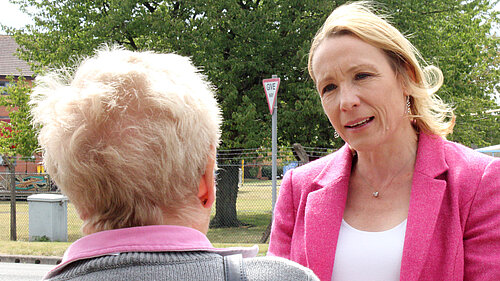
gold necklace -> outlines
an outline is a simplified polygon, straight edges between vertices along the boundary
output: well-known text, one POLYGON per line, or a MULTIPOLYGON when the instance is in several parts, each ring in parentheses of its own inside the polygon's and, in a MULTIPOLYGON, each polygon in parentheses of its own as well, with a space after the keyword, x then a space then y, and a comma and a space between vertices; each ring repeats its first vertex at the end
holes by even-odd
MULTIPOLYGON (((386 184, 382 186, 384 188, 380 188, 378 192, 377 190, 372 193, 372 196, 375 198, 379 198, 380 194, 381 190, 382 191, 390 185, 396 177, 400 175, 402 172, 408 165, 411 161, 413 159, 409 158, 411 159, 397 172, 395 176, 392 177, 390 181, 386 184)), ((358 172, 359 177, 370 187, 373 186, 361 175, 362 174, 358 172)))

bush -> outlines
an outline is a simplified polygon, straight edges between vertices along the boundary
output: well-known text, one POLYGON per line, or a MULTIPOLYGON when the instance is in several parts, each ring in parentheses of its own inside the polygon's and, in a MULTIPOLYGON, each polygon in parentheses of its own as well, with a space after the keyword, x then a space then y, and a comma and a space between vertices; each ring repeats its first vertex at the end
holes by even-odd
POLYGON ((257 178, 258 168, 257 166, 245 166, 244 169, 244 177, 246 178, 255 179, 257 178))
MULTIPOLYGON (((272 179, 272 166, 262 166, 262 176, 267 178, 272 179)), ((283 166, 278 165, 277 168, 277 177, 280 178, 282 174, 283 170, 283 166)))
POLYGON ((262 177, 268 177, 266 178, 271 179, 272 177, 272 167, 270 166, 262 166, 262 177))

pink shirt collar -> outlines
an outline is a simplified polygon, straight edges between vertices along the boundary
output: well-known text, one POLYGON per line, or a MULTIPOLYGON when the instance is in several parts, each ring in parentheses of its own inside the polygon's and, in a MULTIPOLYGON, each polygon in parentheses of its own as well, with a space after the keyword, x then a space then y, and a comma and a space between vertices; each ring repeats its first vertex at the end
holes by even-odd
POLYGON ((241 254, 245 257, 255 257, 258 252, 258 246, 246 247, 214 248, 205 235, 197 230, 188 227, 169 225, 154 225, 152 226, 145 226, 119 229, 99 232, 85 236, 71 244, 64 254, 61 263, 49 272, 44 278, 54 274, 70 263, 79 260, 120 253, 121 252, 156 252, 179 251, 204 251, 217 253, 221 255, 241 254))

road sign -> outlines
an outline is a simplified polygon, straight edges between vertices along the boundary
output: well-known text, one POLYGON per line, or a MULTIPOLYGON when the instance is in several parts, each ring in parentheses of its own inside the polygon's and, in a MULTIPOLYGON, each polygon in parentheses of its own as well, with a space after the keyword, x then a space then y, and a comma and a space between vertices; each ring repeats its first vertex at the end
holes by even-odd
POLYGON ((275 111, 277 94, 280 82, 280 78, 276 77, 278 76, 273 74, 271 79, 265 79, 262 81, 266 95, 266 97, 271 115, 272 115, 272 178, 272 203, 273 217, 274 215, 274 210, 276 202, 277 196, 276 180, 277 174, 277 111, 277 107, 275 111))
POLYGON ((280 78, 273 78, 269 79, 265 79, 263 80, 263 84, 266 95, 267 100, 271 116, 273 113, 273 111, 276 100, 278 90, 280 82, 280 78))

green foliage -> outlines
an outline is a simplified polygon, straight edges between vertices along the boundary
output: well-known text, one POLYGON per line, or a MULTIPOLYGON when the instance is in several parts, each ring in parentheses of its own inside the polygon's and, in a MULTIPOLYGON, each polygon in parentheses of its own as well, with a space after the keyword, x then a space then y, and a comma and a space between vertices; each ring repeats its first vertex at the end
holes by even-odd
POLYGON ((0 131, 2 136, 0 136, 0 154, 12 156, 16 155, 29 156, 33 155, 38 146, 35 132, 30 122, 31 122, 30 108, 28 104, 29 96, 31 89, 30 84, 21 75, 16 82, 11 76, 9 85, 6 89, 6 95, 0 95, 0 106, 5 106, 9 112, 10 123, 0 122, 0 131))
POLYGON ((500 84, 499 49, 499 38, 490 34, 492 25, 500 22, 499 13, 491 10, 493 3, 487 0, 455 1, 448 0, 436 1, 427 1, 411 0, 409 1, 388 1, 388 7, 391 12, 400 9, 401 13, 395 13, 393 20, 401 31, 411 34, 411 41, 430 63, 439 67, 443 72, 445 79, 444 85, 438 93, 441 98, 454 106, 457 119, 454 133, 447 138, 468 145, 474 144, 480 147, 500 143, 499 119, 498 115, 489 114, 484 111, 500 108, 491 98, 495 88, 500 84))
POLYGON ((50 238, 45 235, 41 236, 35 236, 33 237, 33 241, 38 242, 51 242, 50 238))
MULTIPOLYGON (((264 166, 262 166, 262 175, 263 177, 267 177, 268 179, 272 179, 272 166, 268 165, 264 166)), ((283 173, 283 166, 278 165, 277 168, 277 177, 280 177, 283 173)))
POLYGON ((244 175, 245 179, 256 179, 257 177, 258 172, 259 168, 258 166, 245 166, 244 171, 244 175))
MULTIPOLYGON (((297 1, 293 0, 208 0, 164 1, 110 0, 93 1, 83 0, 10 0, 31 12, 36 24, 18 30, 7 29, 21 46, 20 57, 35 63, 37 68, 72 64, 77 56, 91 54, 95 48, 104 43, 117 43, 135 50, 147 49, 162 52, 174 52, 191 57, 217 88, 219 101, 223 110, 223 148, 244 148, 270 146, 271 122, 261 81, 276 73, 281 79, 278 100, 278 145, 288 146, 296 142, 309 146, 339 147, 342 140, 333 138, 333 131, 322 110, 321 103, 307 72, 307 57, 311 39, 331 11, 346 1, 312 0, 297 1)), ((499 82, 498 39, 489 35, 491 24, 499 21, 498 13, 493 11, 488 0, 457 1, 453 0, 428 1, 412 0, 404 1, 384 0, 379 2, 393 15, 392 23, 403 32, 412 35, 411 40, 428 60, 442 69, 446 80, 440 94, 445 101, 452 102, 457 108, 457 126, 451 138, 467 145, 474 143, 480 146, 500 142, 497 115, 471 115, 487 109, 499 108, 488 97, 499 82)))

